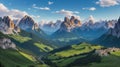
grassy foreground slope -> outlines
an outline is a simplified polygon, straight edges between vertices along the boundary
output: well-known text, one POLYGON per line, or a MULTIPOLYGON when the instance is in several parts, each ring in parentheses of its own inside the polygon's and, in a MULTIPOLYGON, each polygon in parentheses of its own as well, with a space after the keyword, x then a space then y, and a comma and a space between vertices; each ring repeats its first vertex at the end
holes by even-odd
POLYGON ((8 35, 11 39, 11 41, 12 39, 14 43, 21 48, 25 49, 29 51, 33 52, 38 55, 44 52, 48 52, 54 49, 52 46, 44 44, 38 40, 34 41, 36 40, 34 40, 30 37, 25 37, 24 35, 24 37, 20 35, 14 35, 16 34, 12 35, 8 35))
POLYGON ((0 32, 0 38, 7 38, 11 39, 11 41, 15 43, 17 46, 18 47, 24 49, 37 55, 42 55, 40 54, 45 53, 51 51, 55 48, 57 47, 53 46, 53 44, 48 42, 48 40, 46 40, 43 38, 41 38, 31 33, 29 33, 25 31, 22 30, 19 34, 14 34, 6 35, 0 32))
MULTIPOLYGON (((37 41, 33 41, 32 38, 28 37, 24 37, 20 35, 5 35, 0 32, 0 38, 2 39, 3 38, 7 38, 12 40, 12 42, 14 42, 17 46, 18 50, 8 49, 3 50, 3 49, 0 48, 0 67, 47 67, 47 65, 46 64, 42 64, 40 60, 37 59, 35 55, 32 55, 34 54, 30 52, 33 50, 29 51, 27 50, 33 48, 38 47, 33 44, 31 44, 36 42, 37 41), (27 47, 29 48, 27 49, 25 49, 24 46, 27 47), (29 41, 30 40, 32 41, 29 41)), ((39 50, 37 51, 40 52, 39 50)), ((37 48, 39 49, 41 48, 37 48)), ((33 51, 35 51, 34 49, 33 51)))
MULTIPOLYGON (((38 67, 43 66, 43 64, 42 64, 36 60, 34 56, 24 52, 17 50, 8 49, 4 50, 0 48, 0 65, 3 67, 38 67)), ((44 66, 45 66, 46 65, 44 65, 44 66)))

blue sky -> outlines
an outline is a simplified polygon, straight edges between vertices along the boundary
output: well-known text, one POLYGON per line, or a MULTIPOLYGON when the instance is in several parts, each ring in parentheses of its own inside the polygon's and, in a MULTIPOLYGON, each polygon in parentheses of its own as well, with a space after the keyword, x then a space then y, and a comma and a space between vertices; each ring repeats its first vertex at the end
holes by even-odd
MULTIPOLYGON (((36 20, 34 21, 40 22, 41 20, 54 21, 60 19, 64 19, 64 16, 68 16, 75 15, 76 17, 80 17, 81 20, 83 20, 87 18, 91 15, 97 20, 104 19, 104 20, 107 19, 107 20, 110 19, 117 19, 120 15, 120 0, 0 0, 0 4, 3 4, 0 7, 1 11, 2 10, 1 7, 5 6, 8 10, 14 14, 15 11, 13 10, 19 10, 17 11, 21 14, 25 14, 24 13, 29 15, 33 17, 36 20), (20 13, 21 12, 23 13, 20 13)), ((3 14, 0 10, 0 16, 6 15, 7 14, 3 14)), ((14 15, 16 16, 12 16, 13 18, 18 17, 18 15, 14 15)), ((11 15, 9 12, 8 15, 10 14, 10 17, 11 15)), ((20 14, 19 16, 21 17, 20 14)))

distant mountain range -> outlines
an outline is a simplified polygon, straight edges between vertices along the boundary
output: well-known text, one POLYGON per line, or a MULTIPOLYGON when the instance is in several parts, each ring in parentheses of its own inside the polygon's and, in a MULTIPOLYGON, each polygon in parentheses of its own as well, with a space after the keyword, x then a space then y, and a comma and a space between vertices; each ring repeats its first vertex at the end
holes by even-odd
POLYGON ((51 35, 53 37, 54 35, 54 38, 60 38, 64 37, 68 38, 75 37, 79 38, 79 37, 84 39, 91 40, 95 39, 99 37, 103 34, 107 32, 109 28, 113 28, 115 24, 117 21, 115 20, 105 21, 101 21, 95 22, 94 18, 91 16, 89 17, 85 23, 83 23, 79 20, 73 16, 69 19, 70 18, 66 17, 65 18, 60 27, 56 32, 51 35))
POLYGON ((110 66, 115 65, 119 65, 116 67, 119 67, 120 52, 120 18, 117 20, 101 21, 95 22, 95 19, 91 16, 83 23, 78 19, 74 16, 64 18, 64 21, 56 21, 56 23, 52 23, 54 22, 44 24, 36 23, 31 17, 26 15, 22 19, 18 20, 11 20, 9 16, 0 17, 0 60, 0 66, 4 67, 49 67, 47 66, 54 67, 61 67, 86 66, 97 67, 102 65, 103 66, 109 66, 109 62, 110 63, 112 64, 110 66), (114 60, 115 64, 111 62, 113 62, 114 60), (119 47, 119 48, 115 48, 115 47, 119 47), (109 47, 111 48, 106 48, 109 47))
MULTIPOLYGON (((22 30, 26 31, 26 32, 34 34, 39 37, 45 39, 54 41, 54 43, 59 44, 72 44, 77 43, 75 44, 82 42, 89 42, 95 39, 99 39, 103 34, 108 33, 110 35, 120 37, 119 28, 120 30, 119 25, 119 23, 117 23, 117 20, 101 21, 95 22, 95 20, 93 16, 91 16, 83 23, 78 19, 74 16, 69 17, 65 17, 63 22, 59 20, 55 22, 57 23, 49 22, 51 23, 47 23, 41 24, 43 23, 37 23, 29 16, 25 15, 22 19, 18 20, 11 20, 10 17, 6 16, 2 18, 1 16, 0 19, 0 31, 5 34, 17 34, 22 30), (109 29, 109 33, 108 31, 109 29)), ((119 19, 118 22, 120 21, 119 19)))
POLYGON ((120 47, 120 19, 119 17, 117 24, 116 22, 114 28, 110 28, 107 33, 104 34, 100 37, 93 42, 95 42, 102 45, 109 47, 120 47))
POLYGON ((55 32, 59 29, 62 22, 61 20, 58 20, 54 23, 53 21, 46 23, 48 22, 43 21, 39 23, 39 27, 47 34, 50 35, 55 32))

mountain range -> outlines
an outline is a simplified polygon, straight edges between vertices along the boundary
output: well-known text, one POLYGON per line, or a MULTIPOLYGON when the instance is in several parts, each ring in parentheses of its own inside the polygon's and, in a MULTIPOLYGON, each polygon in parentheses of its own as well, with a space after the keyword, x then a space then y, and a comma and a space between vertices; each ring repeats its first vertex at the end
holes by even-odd
POLYGON ((95 22, 95 18, 94 20, 93 16, 90 16, 87 20, 87 21, 83 23, 75 17, 73 16, 72 15, 69 19, 69 17, 65 17, 64 20, 60 26, 60 28, 55 32, 51 35, 50 36, 52 40, 53 38, 53 40, 58 42, 62 44, 71 44, 76 43, 76 44, 80 42, 88 42, 98 38, 108 31, 110 28, 114 28, 115 24, 117 21, 118 20, 110 20, 108 21, 104 20, 106 21, 102 20, 97 22, 95 22))
POLYGON ((24 17, 19 20, 11 20, 9 16, 0 17, 0 53, 1 53, 0 57, 2 57, 2 61, 0 58, 0 66, 7 67, 33 67, 71 67, 75 66, 79 67, 79 66, 83 67, 87 66, 96 67, 100 66, 104 67, 103 63, 107 63, 105 65, 109 66, 108 63, 112 63, 110 65, 118 65, 117 67, 119 67, 119 63, 120 61, 118 60, 120 57, 120 48, 120 18, 117 20, 113 20, 105 21, 103 20, 96 22, 92 15, 83 24, 77 17, 73 16, 64 18, 64 21, 56 21, 56 23, 50 22, 52 23, 47 23, 43 24, 37 23, 32 19, 32 17, 25 15, 24 17), (115 64, 110 62, 113 61, 115 62, 115 64), (113 58, 115 59, 110 59, 113 58))
POLYGON ((117 22, 117 24, 116 22, 114 28, 110 28, 107 32, 97 39, 94 41, 102 45, 109 47, 111 46, 112 47, 120 47, 120 17, 117 22))

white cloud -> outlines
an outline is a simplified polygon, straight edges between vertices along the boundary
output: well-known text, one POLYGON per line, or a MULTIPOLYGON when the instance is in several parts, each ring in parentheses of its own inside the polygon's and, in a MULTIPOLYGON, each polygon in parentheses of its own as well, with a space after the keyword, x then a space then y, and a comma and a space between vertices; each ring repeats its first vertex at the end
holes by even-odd
POLYGON ((95 7, 91 7, 89 8, 83 8, 81 9, 86 10, 95 11, 97 9, 95 7))
POLYGON ((36 9, 45 10, 50 10, 50 8, 48 7, 39 7, 35 5, 37 4, 33 4, 32 7, 36 9))
POLYGON ((98 4, 102 7, 108 7, 118 5, 120 4, 120 0, 100 0, 95 3, 98 4))
POLYGON ((5 7, 1 2, 0 4, 0 11, 3 11, 8 12, 9 11, 7 7, 5 7))
POLYGON ((80 16, 76 15, 80 13, 77 11, 73 11, 62 9, 62 10, 54 12, 54 13, 59 14, 66 16, 74 16, 79 19, 80 19, 80 16))
POLYGON ((95 7, 91 7, 89 10, 93 11, 97 9, 95 7))
POLYGON ((71 11, 62 9, 62 10, 54 12, 57 14, 61 14, 67 16, 71 16, 75 14, 78 14, 80 12, 76 11, 71 11))
POLYGON ((41 10, 50 10, 50 8, 48 7, 40 7, 41 10))
POLYGON ((11 9, 11 10, 7 8, 4 4, 0 3, 0 15, 1 17, 5 16, 9 16, 13 19, 19 19, 26 15, 28 15, 27 12, 18 10, 16 9, 11 9))
POLYGON ((48 5, 51 5, 55 2, 52 2, 48 1, 48 5))

